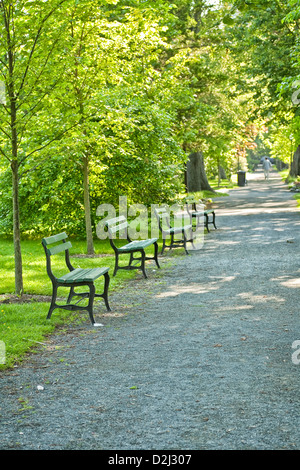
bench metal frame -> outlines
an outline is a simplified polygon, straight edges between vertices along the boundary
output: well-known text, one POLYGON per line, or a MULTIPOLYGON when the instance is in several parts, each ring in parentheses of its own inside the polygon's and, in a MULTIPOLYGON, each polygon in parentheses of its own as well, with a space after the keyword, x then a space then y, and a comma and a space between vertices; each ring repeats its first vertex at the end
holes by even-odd
POLYGON ((129 223, 124 216, 120 216, 106 221, 105 224, 108 232, 110 244, 114 251, 115 255, 115 265, 113 275, 114 277, 119 269, 131 270, 136 269, 140 269, 142 272, 145 278, 147 278, 145 263, 146 260, 154 260, 158 268, 160 268, 158 260, 158 249, 157 238, 153 238, 144 240, 138 240, 132 241, 128 234, 129 223), (117 246, 113 239, 116 239, 116 234, 121 231, 124 231, 126 243, 121 246, 117 246), (129 254, 130 257, 128 265, 119 266, 119 258, 121 254, 129 254), (145 249, 152 245, 154 246, 154 256, 146 256, 145 249), (135 257, 133 253, 140 253, 140 257, 135 257), (132 265, 136 261, 140 261, 140 265, 132 265))
POLYGON ((67 240, 67 234, 64 232, 59 234, 48 237, 42 239, 42 244, 44 248, 46 256, 46 265, 47 273, 52 283, 52 297, 50 307, 47 316, 47 320, 51 317, 53 310, 57 308, 65 309, 75 311, 80 310, 84 310, 88 312, 92 324, 96 325, 93 314, 93 305, 95 297, 103 297, 107 311, 111 311, 108 300, 108 293, 110 278, 108 273, 109 267, 99 268, 90 268, 86 269, 73 267, 70 261, 70 257, 69 250, 72 246, 71 242, 67 240), (58 278, 54 274, 52 270, 51 257, 55 254, 62 252, 65 251, 65 262, 69 272, 58 278), (58 287, 64 287, 70 289, 66 304, 62 305, 56 303, 58 287), (104 290, 102 294, 95 293, 95 288, 94 281, 104 275, 104 290), (75 292, 74 288, 81 286, 88 286, 88 292, 75 292), (78 304, 83 298, 88 298, 88 306, 79 306, 78 304), (79 300, 75 303, 71 303, 72 297, 78 296, 79 300))
POLYGON ((166 208, 155 208, 154 210, 158 223, 159 229, 162 235, 163 243, 161 254, 162 255, 166 247, 170 249, 177 247, 183 247, 187 255, 189 254, 186 246, 187 242, 191 242, 193 244, 192 224, 185 225, 181 227, 172 227, 170 223, 170 215, 166 208), (183 237, 180 239, 175 239, 175 235, 179 234, 183 237), (170 243, 168 246, 166 243, 166 238, 170 238, 170 243), (191 237, 187 237, 188 232, 190 231, 191 237))
POLYGON ((197 204, 196 202, 192 202, 192 204, 186 204, 186 209, 188 213, 191 217, 196 219, 196 227, 198 227, 202 222, 201 223, 201 218, 203 218, 204 222, 204 224, 208 232, 210 232, 208 225, 213 223, 214 228, 217 229, 216 223, 215 220, 215 213, 214 209, 199 209, 197 208, 197 204), (208 216, 212 216, 211 218, 208 216))

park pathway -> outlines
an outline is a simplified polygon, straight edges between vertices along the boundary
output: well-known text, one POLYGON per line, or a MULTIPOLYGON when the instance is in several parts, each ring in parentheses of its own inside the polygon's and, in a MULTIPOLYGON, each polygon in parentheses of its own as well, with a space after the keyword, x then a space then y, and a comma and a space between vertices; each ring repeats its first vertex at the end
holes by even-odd
POLYGON ((300 339, 299 289, 300 285, 299 233, 300 215, 292 195, 276 173, 272 171, 270 181, 265 182, 259 169, 248 179, 248 186, 232 189, 229 196, 215 199, 218 229, 206 234, 203 249, 185 256, 178 250, 163 256, 161 272, 148 265, 149 280, 144 280, 140 275, 124 289, 111 295, 112 314, 103 314, 100 307, 97 319, 104 324, 104 328, 92 329, 88 323, 70 328, 67 333, 53 336, 40 351, 18 368, 0 375, 1 412, 0 421, 0 449, 111 450, 292 449, 300 449, 300 398, 299 389, 300 367, 293 343, 300 339))

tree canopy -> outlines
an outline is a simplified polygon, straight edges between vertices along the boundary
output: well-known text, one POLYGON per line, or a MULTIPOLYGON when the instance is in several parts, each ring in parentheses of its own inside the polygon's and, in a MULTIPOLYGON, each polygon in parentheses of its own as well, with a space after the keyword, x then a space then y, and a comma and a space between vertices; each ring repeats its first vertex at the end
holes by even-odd
POLYGON ((13 233, 15 251, 16 293, 23 292, 21 243, 21 234, 49 234, 62 230, 87 238, 87 252, 93 253, 93 238, 97 224, 96 209, 101 202, 117 205, 120 196, 126 195, 129 203, 151 204, 174 201, 179 194, 185 192, 185 170, 189 155, 199 152, 203 155, 206 173, 215 178, 221 170, 228 176, 241 168, 247 168, 262 148, 281 161, 289 163, 299 143, 300 131, 299 105, 300 101, 299 29, 300 11, 299 1, 263 0, 180 0, 168 1, 114 0, 0 0, 0 233, 13 233))

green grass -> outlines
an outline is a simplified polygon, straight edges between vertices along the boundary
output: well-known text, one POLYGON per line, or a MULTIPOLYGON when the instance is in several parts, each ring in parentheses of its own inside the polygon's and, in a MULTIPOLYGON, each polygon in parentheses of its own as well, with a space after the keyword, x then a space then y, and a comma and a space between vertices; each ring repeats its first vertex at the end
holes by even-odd
MULTIPOLYGON (((41 342, 59 326, 87 320, 86 314, 80 314, 60 309, 55 310, 50 320, 46 319, 49 303, 33 301, 29 303, 14 303, 10 304, 4 303, 0 304, 0 341, 5 344, 5 364, 0 364, 0 370, 11 367, 26 356, 28 351, 41 342)), ((40 240, 24 240, 21 245, 22 249, 24 294, 45 295, 51 295, 52 286, 46 271, 46 261, 44 251, 40 240)), ((5 299, 5 295, 14 293, 15 289, 14 280, 14 265, 13 244, 12 240, 5 237, 0 237, 0 290, 1 300, 5 299)), ((109 266, 112 274, 114 265, 114 257, 108 241, 95 240, 95 253, 109 254, 109 256, 91 258, 71 257, 71 261, 74 266, 87 267, 109 266)), ((122 270, 114 278, 111 274, 110 292, 124 286, 125 281, 135 276, 137 272, 122 270)), ((71 255, 86 253, 85 241, 72 241, 71 255)), ((53 261, 56 269, 56 273, 65 273, 64 257, 58 254, 53 261)), ((95 284, 100 292, 103 288, 103 281, 101 277, 95 284)), ((58 294, 64 296, 63 288, 58 294)), ((103 312, 106 311, 103 303, 103 312)))
POLYGON ((214 181, 209 181, 209 183, 212 189, 216 191, 215 193, 207 190, 204 190, 195 192, 191 192, 187 194, 185 193, 178 195, 178 199, 183 202, 187 196, 195 198, 195 200, 201 200, 203 201, 220 197, 227 196, 228 196, 227 190, 235 186, 232 184, 228 181, 227 180, 227 184, 221 185, 218 188, 218 183, 214 181))
POLYGON ((295 193, 293 196, 293 197, 297 202, 297 208, 299 208, 300 206, 300 193, 295 193))
MULTIPOLYGON (((283 181, 291 187, 296 180, 298 180, 299 177, 293 177, 289 176, 290 169, 286 169, 279 172, 279 173, 283 181)), ((300 208, 300 193, 295 193, 294 192, 293 197, 297 202, 297 208, 300 208)))
POLYGON ((297 178, 290 177, 289 174, 290 170, 288 169, 284 169, 286 170, 282 170, 278 172, 284 182, 285 181, 287 183, 291 183, 297 178))
MULTIPOLYGON (((51 284, 46 271, 46 261, 44 251, 40 240, 26 240, 22 242, 22 257, 24 285, 24 293, 28 294, 47 295, 51 295, 51 284)), ((90 258, 77 258, 72 256, 82 254, 86 252, 86 246, 85 241, 76 241, 72 240, 72 247, 70 251, 72 262, 75 268, 79 266, 83 268, 90 267, 107 266, 114 267, 114 258, 110 247, 107 241, 95 241, 95 253, 109 254, 110 256, 90 258)), ((0 270, 0 294, 14 293, 14 268, 13 245, 11 240, 0 238, 0 257, 1 261, 0 270)), ((57 274, 65 272, 64 254, 58 254, 53 261, 53 265, 57 274)), ((125 277, 129 276, 120 271, 120 276, 111 280, 111 288, 115 287, 125 277)))
POLYGON ((70 312, 60 310, 58 315, 53 315, 53 320, 46 320, 46 316, 48 311, 49 305, 45 303, 34 302, 25 304, 0 304, 0 339, 5 345, 5 364, 0 364, 0 370, 12 367, 23 359, 28 351, 41 342, 59 326, 67 324, 72 321, 70 312))
MULTIPOLYGON (((231 189, 237 186, 237 175, 232 175, 231 180, 220 180, 219 184, 217 179, 211 180, 209 180, 209 185, 210 183, 211 188, 218 192, 218 196, 224 196, 228 195, 226 192, 228 189, 231 189), (224 194, 223 191, 225 191, 225 192, 224 194)), ((206 197, 210 197, 212 196, 208 196, 206 197)), ((216 197, 215 194, 214 197, 216 197)))

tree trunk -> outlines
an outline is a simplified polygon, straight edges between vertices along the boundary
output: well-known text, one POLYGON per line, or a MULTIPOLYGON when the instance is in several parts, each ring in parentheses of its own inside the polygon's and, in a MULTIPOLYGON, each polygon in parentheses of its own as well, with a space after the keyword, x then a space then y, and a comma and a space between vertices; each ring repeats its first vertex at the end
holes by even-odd
POLYGON ((20 235, 20 222, 19 199, 19 173, 18 150, 18 138, 16 125, 17 119, 17 111, 14 81, 14 58, 13 47, 10 41, 9 23, 6 23, 8 42, 8 61, 9 79, 7 84, 7 88, 9 97, 10 123, 11 135, 10 134, 11 144, 11 153, 12 151, 11 159, 12 181, 13 215, 13 236, 14 250, 15 272, 15 292, 18 296, 23 294, 23 284, 22 263, 20 235))
POLYGON ((93 236, 92 232, 91 215, 90 203, 89 188, 89 175, 88 166, 89 160, 87 156, 83 156, 83 178, 84 200, 85 220, 86 232, 87 250, 87 254, 92 255, 94 254, 93 236))
POLYGON ((293 160, 292 160, 290 169, 290 173, 289 173, 291 177, 298 177, 296 176, 300 175, 300 147, 299 145, 293 156, 293 160))
POLYGON ((188 192, 195 192, 203 190, 207 190, 213 192, 215 192, 210 186, 206 175, 204 163, 204 158, 202 152, 194 152, 189 155, 189 159, 187 163, 186 173, 187 189, 188 192))
POLYGON ((219 176, 221 180, 226 180, 227 178, 226 173, 224 169, 220 164, 219 166, 219 176))
POLYGON ((20 223, 19 200, 19 193, 18 162, 14 159, 11 164, 12 174, 12 180, 13 202, 13 235, 14 249, 15 271, 15 292, 18 296, 23 294, 23 286, 22 263, 21 247, 20 238, 20 223))

